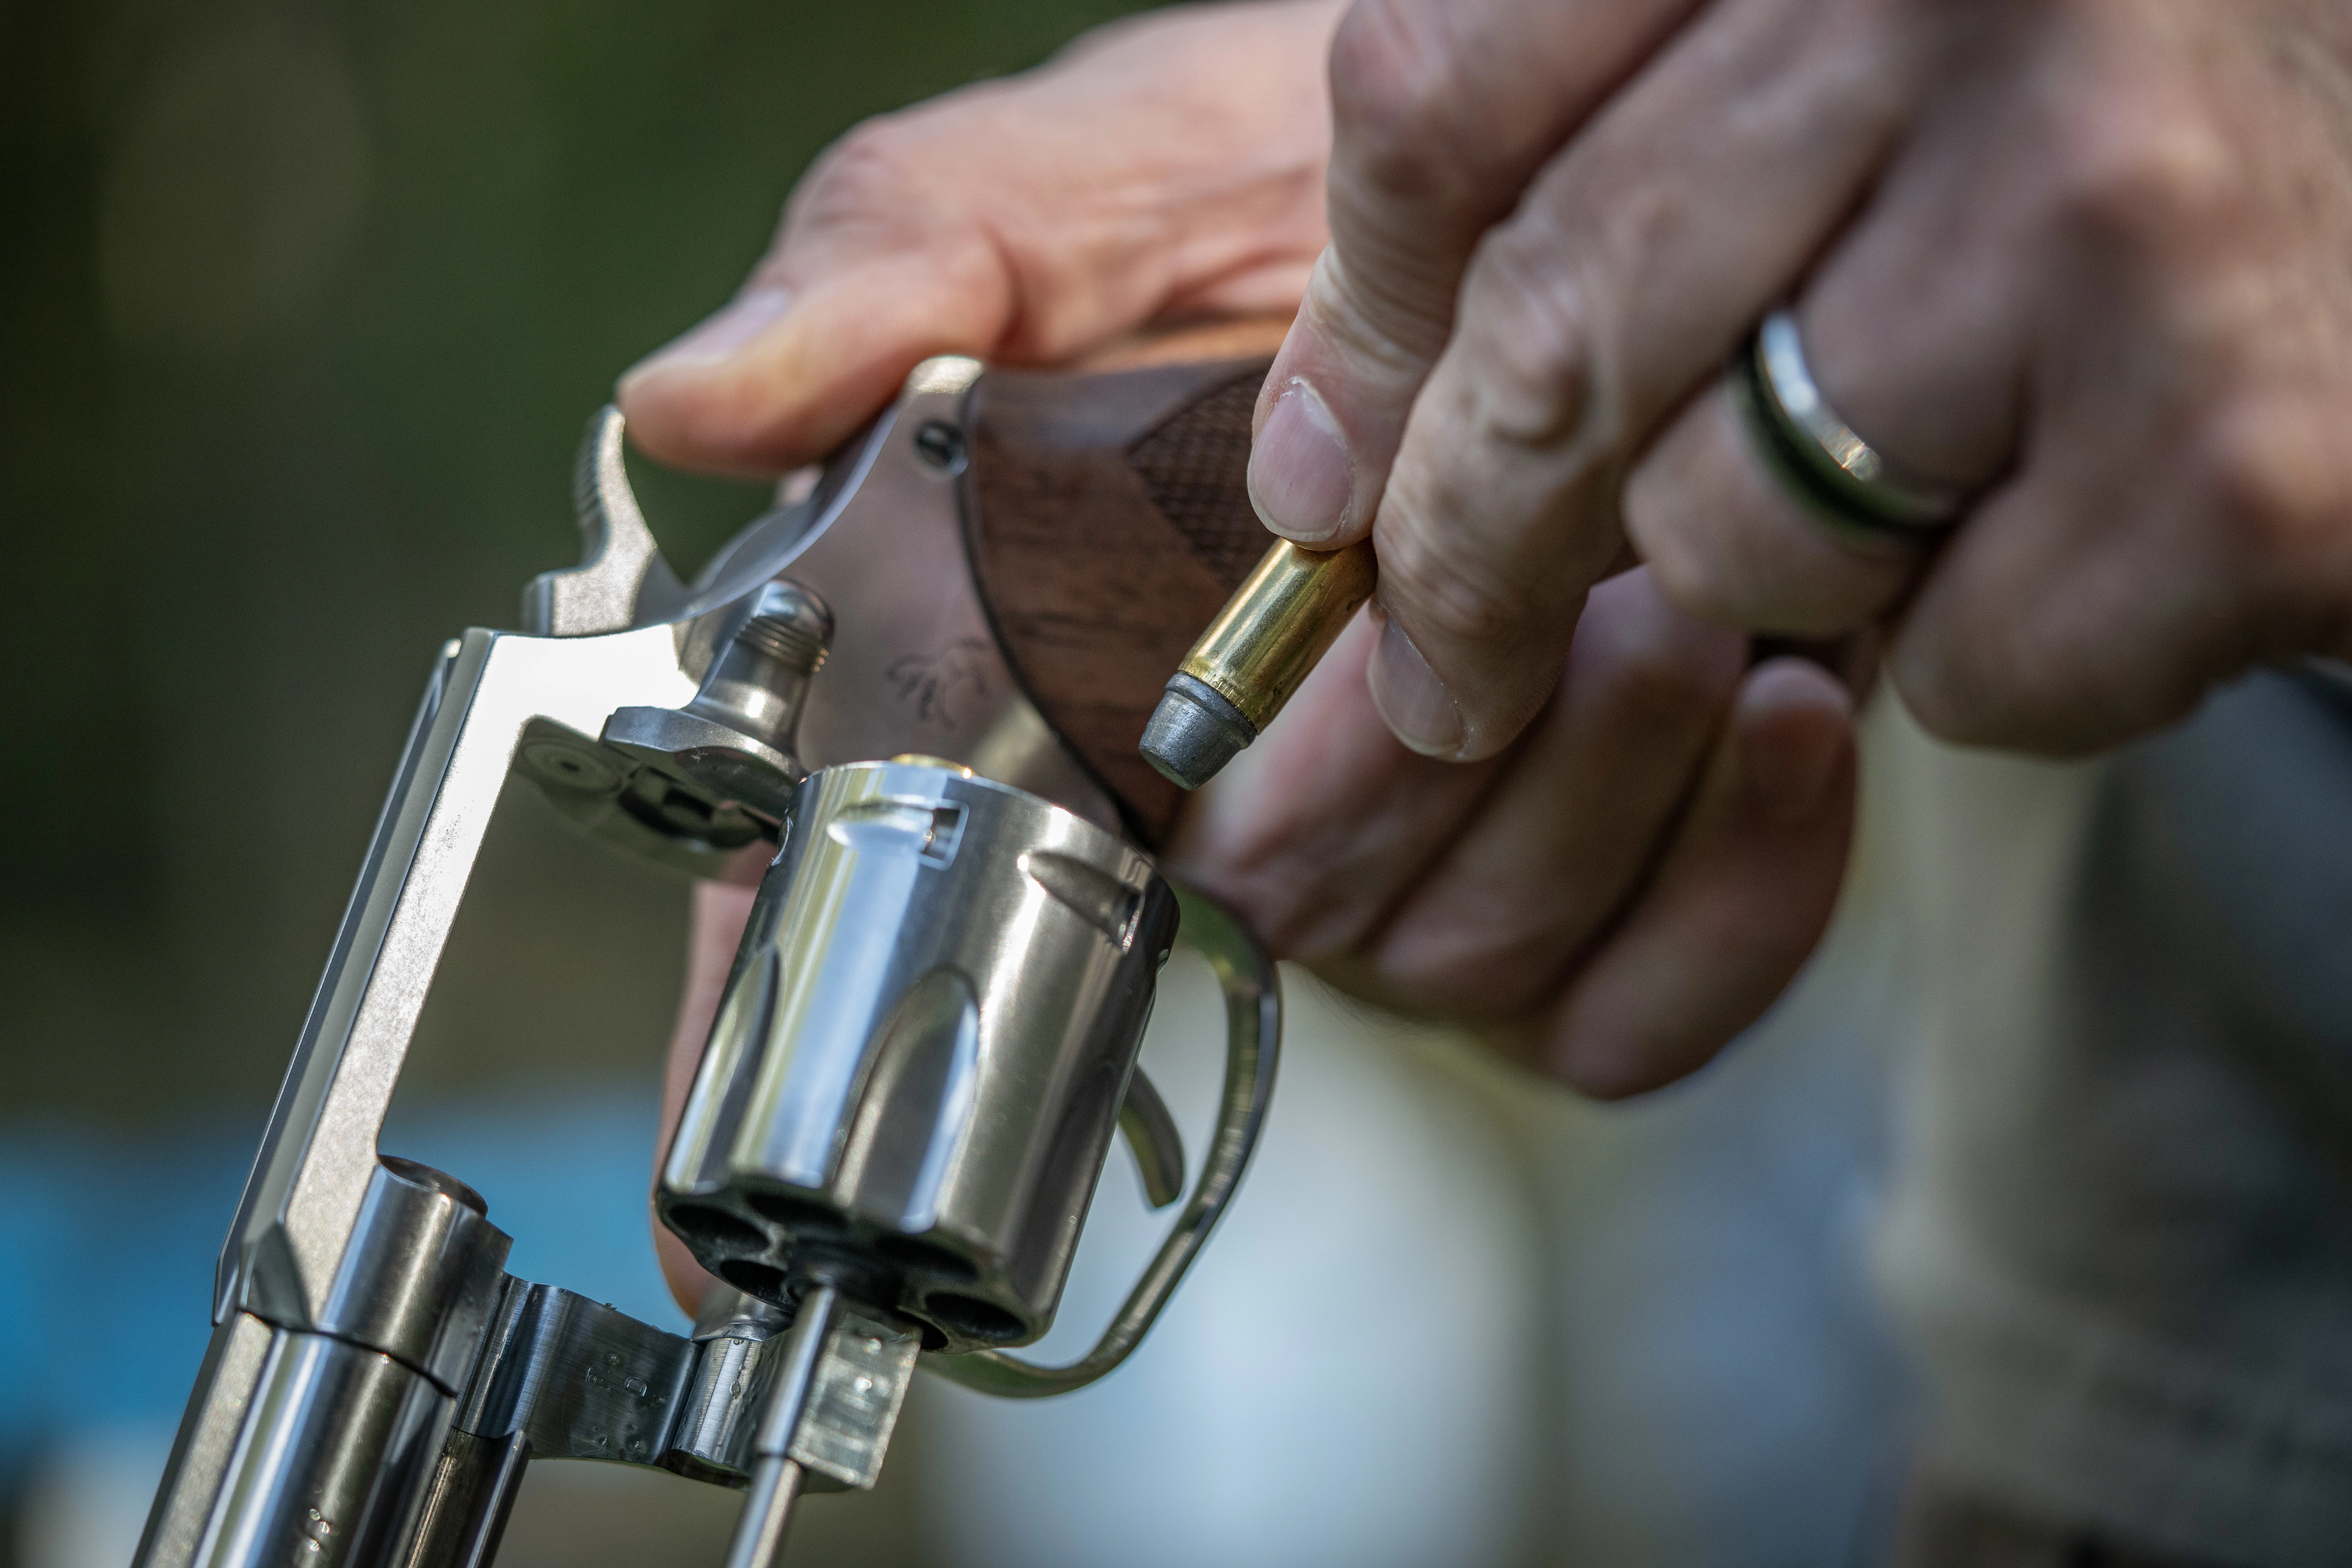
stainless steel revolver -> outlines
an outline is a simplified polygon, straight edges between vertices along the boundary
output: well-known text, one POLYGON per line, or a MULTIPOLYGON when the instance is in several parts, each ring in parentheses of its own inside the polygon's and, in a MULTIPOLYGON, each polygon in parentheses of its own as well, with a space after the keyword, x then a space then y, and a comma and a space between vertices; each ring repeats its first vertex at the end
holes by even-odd
POLYGON ((1013 1397, 1073 1389, 1116 1367, 1150 1326, 1232 1198, 1256 1140, 1274 1078, 1280 1005, 1267 957, 1224 910, 1167 882, 1150 858, 1175 796, 1134 751, 1166 671, 1266 545, 1239 488, 1261 358, 1189 359, 1078 376, 985 373, 972 360, 936 359, 792 501, 756 520, 690 584, 666 565, 629 490, 616 412, 592 423, 578 477, 585 561, 529 585, 522 632, 467 631, 439 656, 217 1268, 213 1337, 136 1559, 145 1568, 450 1568, 490 1563, 526 1464, 562 1457, 653 1466, 748 1491, 731 1564, 772 1563, 799 1492, 873 1484, 914 1368, 1013 1397), (655 1200, 661 1218, 720 1279, 689 1337, 503 1269, 510 1243, 462 1180, 379 1152, 377 1136, 475 858, 510 771, 592 837, 688 872, 712 871, 759 844, 775 846, 655 1200), (1129 1142, 1156 1205, 1183 1203, 1160 1249, 1091 1352, 1063 1367, 1013 1354, 1048 1328, 1115 1130, 1129 1142), (1135 1063, 1158 970, 1179 941, 1205 955, 1226 996, 1226 1069, 1214 1131, 1189 1195, 1176 1125, 1135 1063))

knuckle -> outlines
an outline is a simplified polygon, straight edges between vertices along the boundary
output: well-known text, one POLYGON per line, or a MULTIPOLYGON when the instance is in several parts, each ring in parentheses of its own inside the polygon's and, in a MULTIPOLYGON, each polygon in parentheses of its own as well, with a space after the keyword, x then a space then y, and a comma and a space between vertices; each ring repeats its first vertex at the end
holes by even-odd
POLYGON ((1721 551, 1710 547, 1698 521, 1680 511, 1658 513, 1645 508, 1627 510, 1627 531, 1664 598, 1684 615, 1714 624, 1737 624, 1746 605, 1724 568, 1721 551))
POLYGON ((2166 246, 2226 224, 2243 199, 2243 173, 2225 131, 2196 99, 2155 84, 2136 84, 2088 94, 2059 119, 2045 165, 2045 199, 2060 234, 2095 251, 2166 246))
POLYGON ((2207 543, 2231 570, 2242 570, 2269 559, 2291 526, 2287 514, 2293 510, 2293 499, 2272 468, 2271 457, 2258 429, 2216 410, 2196 419, 2191 437, 2174 449, 2175 479, 2181 496, 2205 525, 2207 543))
POLYGON ((1976 747, 2019 746, 2038 750, 2028 737, 2039 728, 2032 715, 2021 712, 2011 698, 2014 668, 2032 656, 2014 657, 2021 639, 2013 634, 2004 649, 1977 647, 1963 659, 1905 658, 1890 661, 1890 681, 1902 698, 1904 708, 1926 732, 1953 745, 1976 747))
POLYGON ((1482 422, 1497 439, 1514 447, 1611 449, 1618 445, 1593 336, 1577 284, 1566 273, 1558 253, 1537 243, 1528 226, 1512 224, 1484 240, 1465 281, 1463 315, 1469 346, 1478 363, 1482 422))
POLYGON ((1647 617, 1630 631, 1612 631, 1599 654, 1600 700, 1611 715, 1636 731, 1711 717, 1723 708, 1740 679, 1739 638, 1727 633, 1707 634, 1662 615, 1647 617))
POLYGON ((1374 959, 1384 992, 1410 998, 1417 1009, 1459 1018, 1508 1019, 1533 1008, 1556 982, 1561 963, 1572 944, 1555 889, 1499 890, 1487 885, 1477 897, 1438 897, 1407 913, 1381 937, 1374 959))
POLYGON ((2325 549, 2339 531, 2347 498, 2345 478, 2328 443, 2312 443, 2292 412, 2265 407, 2261 400, 2225 396, 2203 412, 2190 438, 2176 448, 2179 493, 2202 524, 2225 569, 2253 583, 2276 582, 2313 556, 2315 543, 2325 549))
POLYGON ((1447 7, 1423 0, 1357 0, 1334 35, 1329 58, 1333 122, 1338 145, 1371 184, 1389 193, 1423 195, 1445 190, 1457 177, 1462 163, 1451 154, 1462 131, 1463 97, 1447 7))
POLYGON ((1448 550, 1422 529, 1400 530, 1380 542, 1382 605, 1404 614, 1425 656, 1433 647, 1488 649, 1516 642, 1531 607, 1526 591, 1502 587, 1493 580, 1475 580, 1465 572, 1464 552, 1448 550))
POLYGON ((2130 734, 2142 702, 2130 688, 2163 679, 2148 661, 2141 659, 2121 686, 2106 679, 2113 670, 2101 647, 2100 629, 2112 627, 2114 585, 2089 577, 2060 615, 2042 608, 2018 615, 2015 600, 2004 595, 1996 601, 2013 613, 1987 616, 1984 598, 1941 605, 1920 624, 1906 624, 1888 653, 1886 673, 1905 709, 1926 732, 1954 745, 2008 749, 2054 757, 2074 756, 2130 734), (2071 672, 2066 679, 2053 679, 2053 671, 2071 672))
MULTIPOLYGON (((1420 380, 1447 342, 1451 300, 1443 289, 1431 289, 1409 261, 1392 251, 1370 258, 1372 265, 1357 266, 1334 245, 1318 259, 1308 290, 1308 313, 1317 329, 1356 366, 1376 372, 1396 387, 1408 388, 1420 380)), ((1350 250, 1366 248, 1360 239, 1350 250)))
POLYGON ((1177 862, 1176 872, 1189 884, 1231 906, 1277 958, 1320 962, 1354 947, 1379 912, 1380 900, 1362 898, 1362 874, 1349 841, 1351 825, 1333 818, 1315 799, 1269 797, 1258 808, 1215 824, 1203 841, 1192 844, 1177 862))
POLYGON ((1664 1086, 1678 1075, 1652 1059, 1643 1041, 1598 1037, 1580 1031, 1547 1044, 1537 1058, 1544 1071, 1559 1082, 1590 1099, 1603 1102, 1618 1102, 1664 1086))
POLYGON ((793 227, 887 221, 930 193, 932 135, 924 116, 912 112, 880 116, 860 123, 826 149, 792 197, 789 220, 793 227))

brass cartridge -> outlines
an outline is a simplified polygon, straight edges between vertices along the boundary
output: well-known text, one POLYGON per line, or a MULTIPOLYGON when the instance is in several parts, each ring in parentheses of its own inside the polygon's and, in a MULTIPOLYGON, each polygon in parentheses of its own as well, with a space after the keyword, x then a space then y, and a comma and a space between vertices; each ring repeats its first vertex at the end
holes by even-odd
POLYGON ((1142 754, 1158 771, 1189 791, 1202 786, 1273 721, 1376 585, 1376 563, 1369 541, 1329 552, 1311 552, 1285 540, 1274 545, 1199 639, 1169 683, 1140 742, 1142 754))

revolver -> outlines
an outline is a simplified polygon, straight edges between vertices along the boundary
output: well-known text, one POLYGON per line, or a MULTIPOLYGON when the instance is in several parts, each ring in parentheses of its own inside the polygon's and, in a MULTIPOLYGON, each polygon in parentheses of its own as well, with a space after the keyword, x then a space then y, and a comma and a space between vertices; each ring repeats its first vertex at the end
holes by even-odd
POLYGON ((950 356, 918 365, 896 401, 793 496, 750 523, 691 584, 667 565, 629 489, 618 412, 592 420, 575 479, 584 558, 527 585, 520 632, 470 629, 441 649, 217 1267, 211 1340, 135 1560, 142 1568, 480 1568, 491 1562, 527 1463, 572 1458, 651 1466, 746 1492, 730 1568, 772 1563, 801 1493, 873 1485, 914 1368, 1013 1398, 1075 1389, 1117 1367, 1151 1325, 1231 1201, 1257 1140, 1274 1079, 1281 1008, 1270 960, 1234 916, 1164 879, 1152 860, 1181 797, 1137 752, 1166 673, 1267 548, 1241 482, 1264 353, 1192 354, 1088 373, 1014 373, 950 356), (590 837, 692 875, 774 846, 654 1199, 658 1216, 719 1280, 686 1337, 504 1268, 511 1243, 462 1179, 379 1151, 377 1137, 472 866, 510 771, 590 837), (1182 1205, 1150 1264, 1089 1353, 1055 1367, 1014 1353, 1048 1329, 1114 1132, 1129 1142, 1154 1206, 1182 1205), (1177 1126, 1136 1062, 1159 969, 1180 942, 1203 954, 1225 995, 1225 1069, 1215 1122, 1189 1194, 1177 1126))

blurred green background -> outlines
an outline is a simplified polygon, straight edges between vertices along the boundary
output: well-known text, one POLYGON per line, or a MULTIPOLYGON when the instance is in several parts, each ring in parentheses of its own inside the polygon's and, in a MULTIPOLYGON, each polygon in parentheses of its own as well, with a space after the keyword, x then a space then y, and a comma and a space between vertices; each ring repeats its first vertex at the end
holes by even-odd
MULTIPOLYGON (((12 556, 0 640, 9 698, 0 812, 0 1131, 177 1137, 194 1125, 241 1149, 267 1115, 436 649, 467 625, 512 626, 522 583, 575 557, 569 468, 583 426, 623 368, 723 301, 761 250, 792 182, 822 147, 863 117, 1041 59, 1073 34, 1127 7, 1107 0, 908 0, 879 5, 602 0, 297 4, 288 0, 0 2, 0 531, 12 556)), ((402 1101, 513 1103, 585 1084, 644 1097, 647 1131, 682 960, 685 886, 574 837, 523 791, 502 809, 416 1043, 402 1101)), ((594 1467, 541 1467, 509 1540, 513 1562, 718 1560, 734 1499, 594 1467)), ((673 561, 688 572, 764 501, 761 489, 640 470, 640 493, 673 561)), ((919 1466, 919 1429, 868 1506, 816 1510, 797 1560, 912 1561, 906 1491, 919 1466)), ((206 1274, 194 1258, 164 1298, 193 1309, 206 1274)), ((193 1225, 212 1247, 234 1188, 224 1186, 193 1225)), ((0 1475, 0 1564, 20 1544, 0 1475)))
MULTIPOLYGON (((723 301, 761 250, 790 184, 822 147, 863 117, 1041 59, 1117 0, 903 0, 885 5, 410 0, 0 0, 0 533, 13 555, 0 637, 9 700, 0 790, 0 1563, 122 1562, 128 1550, 13 1557, 36 1527, 127 1529, 154 1471, 196 1350, 211 1255, 295 1037, 435 651, 467 625, 512 626, 523 582, 575 558, 569 469, 580 430, 623 368, 723 301), (100 1405, 149 1424, 57 1460, 30 1502, 7 1467, 100 1405), (89 1336, 79 1293, 148 1306, 179 1348, 89 1336), (142 1223, 177 1250, 142 1251, 142 1223)), ((1445 1070, 1371 1042, 1360 1012, 1333 1005, 1286 1045, 1287 1103, 1245 1205, 1126 1384, 1066 1401, 957 1412, 954 1391, 919 1385, 880 1491, 808 1510, 794 1559, 902 1568, 940 1560, 919 1521, 995 1511, 956 1560, 1070 1522, 1071 1553, 1139 1518, 1236 1532, 1209 1561, 1311 1561, 1366 1518, 1547 1546, 1553 1561, 1693 1565, 1859 1562, 1898 1445, 1846 1235, 1874 1157, 1873 1037, 1801 1009, 1711 1089, 1607 1116, 1511 1082, 1512 1118, 1445 1070), (1332 1278, 1389 1279, 1394 1212, 1422 1198, 1470 1261, 1446 1279, 1476 1310, 1398 1333, 1433 1348, 1373 1388, 1349 1336, 1262 1331, 1309 1321, 1332 1278), (1477 1481, 1421 1491, 1430 1447, 1462 1458, 1477 1481), (1493 1352, 1507 1378, 1457 1379, 1460 1355, 1493 1352)), ((577 1234, 641 1259, 635 1208, 682 955, 685 887, 572 837, 522 794, 494 826, 413 1052, 402 1102, 464 1108, 516 1164, 541 1163, 513 1108, 596 1093, 615 1193, 561 1192, 577 1234)), ((609 1466, 535 1466, 503 1563, 717 1562, 733 1496, 609 1466)), ((690 573, 765 497, 639 468, 638 489, 674 563, 690 573)))
MULTIPOLYGON (((583 422, 625 365, 723 300, 758 255, 793 180, 824 145, 862 117, 1039 59, 1080 28, 1129 7, 1106 0, 906 0, 862 6, 716 0, 291 3, 288 0, 5 0, 0 42, 0 520, 13 559, 0 637, 9 672, 8 761, 0 780, 0 1037, 8 1047, 0 1117, 68 1113, 120 1126, 212 1103, 257 1124, 287 1058, 435 648, 466 625, 511 626, 522 582, 573 557, 568 465, 583 422)), ((412 1087, 429 1090, 559 1069, 651 1074, 679 971, 683 889, 566 837, 537 810, 509 813, 489 850, 418 1047, 412 1087)), ((642 492, 674 561, 689 570, 761 502, 757 489, 645 473, 642 492)))

